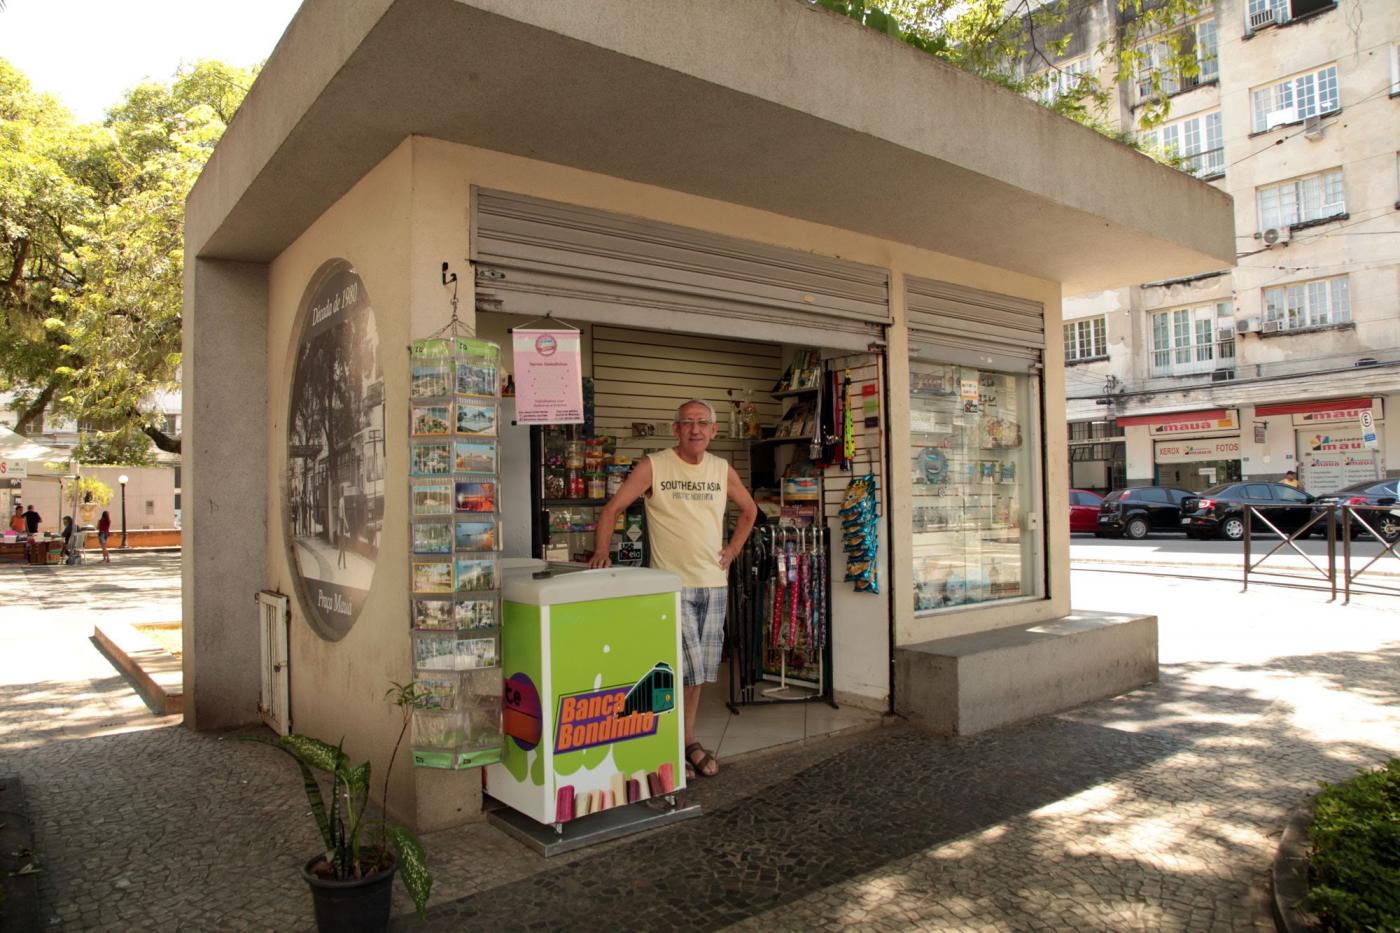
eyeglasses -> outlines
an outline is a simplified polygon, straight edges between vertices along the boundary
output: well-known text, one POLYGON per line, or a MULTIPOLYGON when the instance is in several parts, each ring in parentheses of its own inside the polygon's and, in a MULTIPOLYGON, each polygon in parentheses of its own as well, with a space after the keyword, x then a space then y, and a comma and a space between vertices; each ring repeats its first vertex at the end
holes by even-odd
POLYGON ((693 419, 674 422, 676 425, 683 428, 690 428, 694 427, 703 428, 707 428, 715 424, 714 421, 706 419, 693 419))

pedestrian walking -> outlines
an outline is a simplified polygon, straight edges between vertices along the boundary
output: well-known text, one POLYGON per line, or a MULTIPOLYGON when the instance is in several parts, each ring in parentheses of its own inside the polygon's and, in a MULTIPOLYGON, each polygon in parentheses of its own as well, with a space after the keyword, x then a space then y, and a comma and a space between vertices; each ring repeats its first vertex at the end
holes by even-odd
POLYGON ((349 527, 345 511, 345 497, 343 493, 337 499, 337 515, 336 532, 338 543, 338 568, 348 568, 347 551, 349 527))
POLYGON ((110 515, 107 511, 103 511, 97 525, 98 538, 102 553, 104 563, 110 563, 110 554, 108 548, 108 541, 110 537, 111 521, 110 515))

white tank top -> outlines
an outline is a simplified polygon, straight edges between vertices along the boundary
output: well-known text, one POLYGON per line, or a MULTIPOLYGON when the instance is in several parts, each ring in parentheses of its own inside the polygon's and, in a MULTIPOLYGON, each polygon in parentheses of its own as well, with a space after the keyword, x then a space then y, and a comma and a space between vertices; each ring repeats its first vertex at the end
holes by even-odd
POLYGON ((652 486, 646 504, 648 528, 652 548, 651 565, 677 573, 685 587, 726 587, 729 575, 719 566, 719 554, 723 545, 723 523, 727 500, 728 462, 707 452, 699 464, 687 464, 672 448, 649 455, 652 469, 652 486))

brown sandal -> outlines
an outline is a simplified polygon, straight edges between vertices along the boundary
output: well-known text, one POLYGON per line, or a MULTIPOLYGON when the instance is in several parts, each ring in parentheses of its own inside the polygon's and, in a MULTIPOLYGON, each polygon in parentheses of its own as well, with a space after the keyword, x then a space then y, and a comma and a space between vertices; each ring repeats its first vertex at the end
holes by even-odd
POLYGON ((685 751, 687 775, 688 781, 697 777, 710 777, 717 776, 719 771, 716 759, 697 742, 687 745, 685 751), (697 750, 701 756, 697 759, 695 754, 697 750), (707 770, 712 766, 714 770, 707 770))

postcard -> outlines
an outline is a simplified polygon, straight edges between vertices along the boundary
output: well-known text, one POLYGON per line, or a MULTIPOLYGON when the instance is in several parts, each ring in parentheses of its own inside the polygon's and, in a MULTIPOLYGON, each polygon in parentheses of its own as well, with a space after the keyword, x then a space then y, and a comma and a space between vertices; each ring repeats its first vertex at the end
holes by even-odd
POLYGON ((497 433, 497 407, 494 402, 482 403, 463 401, 457 404, 456 430, 458 434, 488 437, 495 437, 497 433))
POLYGON ((461 665, 460 669, 466 670, 487 667, 494 667, 497 663, 496 639, 493 637, 458 640, 457 655, 461 665))
POLYGON ((412 587, 414 592, 423 593, 452 593, 453 565, 448 561, 416 561, 412 562, 412 587))
POLYGON ((481 629, 495 627, 498 623, 496 599, 492 598, 486 599, 469 599, 458 601, 455 605, 455 626, 460 629, 481 629))
POLYGON ((411 417, 411 433, 416 436, 446 435, 451 433, 451 405, 432 405, 430 406, 413 406, 411 417))
POLYGON ((458 649, 459 641, 453 633, 418 633, 413 636, 414 666, 422 670, 445 671, 460 670, 461 666, 458 649))
POLYGON ((498 389, 496 364, 492 361, 472 360, 459 360, 456 365, 456 391, 457 395, 495 397, 498 389))
POLYGON ((488 591, 496 588, 496 563, 495 559, 457 558, 455 562, 456 572, 456 591, 461 592, 488 591))
POLYGON ((453 460, 452 444, 448 442, 417 444, 412 446, 411 476, 443 476, 452 474, 453 460))
POLYGON ((419 599, 412 600, 412 624, 415 629, 451 631, 457 627, 456 613, 454 605, 449 599, 419 599))
POLYGON ((492 482, 464 481, 455 482, 456 510, 460 512, 494 512, 496 508, 496 484, 492 482))
POLYGON ((452 395, 452 371, 450 363, 415 364, 411 369, 411 398, 418 399, 443 397, 452 395))
POLYGON ((456 549, 460 551, 483 552, 490 552, 498 550, 497 537, 497 523, 493 520, 478 521, 474 520, 460 520, 456 522, 455 535, 456 549))
POLYGON ((453 483, 448 482, 442 483, 423 483, 412 485, 412 515, 417 516, 450 515, 453 511, 454 497, 453 483))
POLYGON ((495 473, 497 468, 495 443, 491 441, 457 441, 455 445, 454 467, 457 472, 472 472, 495 473))
POLYGON ((415 679, 414 685, 421 704, 420 708, 426 709, 451 710, 455 708, 458 697, 458 684, 456 678, 419 677, 415 679))
POLYGON ((446 522, 436 523, 417 523, 412 526, 412 549, 415 554, 439 555, 453 553, 453 532, 451 524, 446 522))

